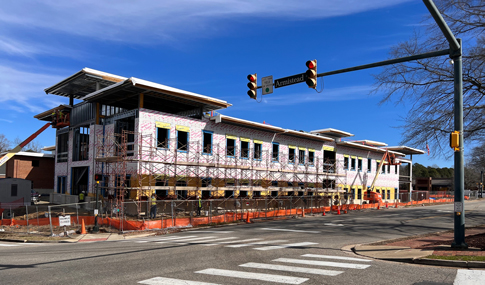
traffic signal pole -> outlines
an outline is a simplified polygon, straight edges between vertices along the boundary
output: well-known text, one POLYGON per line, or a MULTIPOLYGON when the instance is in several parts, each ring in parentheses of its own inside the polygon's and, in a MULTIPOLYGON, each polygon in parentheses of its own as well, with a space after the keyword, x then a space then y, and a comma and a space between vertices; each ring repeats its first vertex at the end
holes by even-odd
MULTIPOLYGON (((465 222, 464 199, 464 162, 463 129, 463 90, 462 67, 462 49, 461 40, 455 37, 442 17, 439 11, 432 0, 422 0, 450 45, 449 49, 431 52, 394 59, 363 65, 332 71, 317 74, 317 77, 321 77, 366 69, 421 59, 448 55, 453 60, 454 70, 454 130, 459 132, 459 146, 454 151, 454 181, 455 185, 454 194, 454 241, 452 246, 456 248, 467 248, 468 246, 465 242, 465 222)), ((304 73, 295 75, 285 78, 297 78, 308 75, 304 73)), ((302 80, 291 84, 306 82, 302 80)), ((282 87, 274 84, 275 88, 282 87)), ((263 87, 257 86, 256 89, 263 87)))

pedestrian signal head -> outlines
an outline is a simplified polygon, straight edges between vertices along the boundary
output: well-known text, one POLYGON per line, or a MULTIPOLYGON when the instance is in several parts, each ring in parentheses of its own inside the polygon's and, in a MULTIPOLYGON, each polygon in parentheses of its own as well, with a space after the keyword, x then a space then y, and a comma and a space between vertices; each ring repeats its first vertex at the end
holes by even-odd
POLYGON ((257 98, 257 74, 250 74, 246 77, 249 81, 249 83, 247 85, 250 90, 246 93, 248 94, 250 98, 255 99, 257 98))
POLYGON ((306 83, 310 89, 311 88, 316 89, 317 83, 317 60, 310 60, 306 62, 306 65, 308 69, 306 72, 307 80, 306 78, 306 83))

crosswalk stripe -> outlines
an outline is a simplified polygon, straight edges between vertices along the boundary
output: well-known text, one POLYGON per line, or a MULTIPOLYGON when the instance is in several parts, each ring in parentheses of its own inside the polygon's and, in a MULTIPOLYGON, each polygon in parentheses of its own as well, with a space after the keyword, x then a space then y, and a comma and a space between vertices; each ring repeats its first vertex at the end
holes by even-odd
POLYGON ((160 238, 150 239, 153 241, 160 241, 171 240, 182 239, 196 237, 198 236, 173 236, 171 237, 160 238))
POLYGON ((148 241, 146 240, 138 240, 133 242, 137 243, 148 243, 148 241))
POLYGON ((208 244, 204 244, 204 246, 212 246, 224 244, 234 243, 238 243, 254 241, 261 240, 260 238, 251 238, 253 239, 239 240, 229 241, 213 243, 208 244))
POLYGON ((159 277, 155 277, 153 278, 137 282, 138 283, 142 284, 155 285, 219 285, 215 283, 210 283, 194 281, 176 279, 170 278, 159 277))
POLYGON ((316 258, 333 259, 343 260, 358 261, 367 262, 371 262, 372 260, 363 259, 357 258, 348 257, 336 256, 323 255, 311 254, 305 254, 301 256, 304 257, 312 257, 316 258))
POLYGON ((276 246, 269 246, 257 248, 253 248, 256 250, 270 250, 286 248, 293 247, 300 247, 310 245, 314 245, 319 243, 307 242, 302 242, 300 243, 287 244, 276 246))
POLYGON ((303 278, 287 276, 270 274, 255 273, 249 272, 238 271, 209 268, 209 269, 201 270, 194 273, 199 273, 211 275, 216 275, 221 276, 238 278, 247 279, 251 279, 265 281, 280 283, 289 284, 300 284, 310 279, 308 278, 303 278))
POLYGON ((187 238, 174 240, 170 240, 158 242, 155 243, 173 243, 184 242, 188 242, 198 240, 209 239, 214 238, 214 236, 208 236, 210 237, 205 237, 191 238, 187 238))
POLYGON ((259 263, 246 263, 238 266, 252 268, 263 269, 278 270, 288 272, 294 272, 314 274, 321 275, 331 276, 335 276, 340 274, 344 272, 342 271, 327 270, 311 268, 295 267, 291 266, 279 265, 259 263))
POLYGON ((272 261, 279 262, 294 263, 299 264, 312 265, 323 266, 336 267, 347 268, 360 269, 364 269, 370 267, 370 265, 358 264, 344 263, 330 262, 324 261, 308 260, 304 260, 288 258, 279 258, 272 261))
POLYGON ((11 246, 19 246, 16 244, 0 244, 0 246, 10 247, 11 246))
POLYGON ((216 231, 205 230, 201 231, 193 231, 193 233, 231 233, 234 231, 216 231))
POLYGON ((484 284, 485 280, 485 271, 479 270, 458 269, 457 272, 453 285, 469 285, 480 284, 484 284))
POLYGON ((236 248, 243 247, 257 245, 263 245, 271 243, 286 242, 288 241, 286 240, 270 240, 272 241, 268 241, 258 242, 250 243, 234 245, 229 245, 225 247, 228 247, 236 248))
POLYGON ((320 233, 320 231, 315 231, 299 230, 286 229, 274 228, 261 228, 261 230, 265 230, 278 231, 295 232, 306 233, 320 233))
MULTIPOLYGON (((237 237, 226 237, 224 238, 220 238, 212 239, 211 242, 214 241, 219 241, 233 239, 237 239, 237 237)), ((189 242, 187 243, 192 243, 196 244, 197 243, 201 243, 208 242, 207 240, 203 240, 201 241, 189 242)))

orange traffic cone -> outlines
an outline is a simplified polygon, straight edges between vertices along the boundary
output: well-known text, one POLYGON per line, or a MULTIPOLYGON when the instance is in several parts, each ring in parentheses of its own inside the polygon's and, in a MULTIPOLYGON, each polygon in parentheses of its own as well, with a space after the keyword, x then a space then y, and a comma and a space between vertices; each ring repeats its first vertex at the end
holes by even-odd
POLYGON ((84 219, 82 219, 82 223, 81 227, 82 225, 81 230, 81 234, 87 234, 85 227, 84 219))
POLYGON ((325 216, 326 215, 325 208, 324 206, 323 211, 323 215, 321 216, 325 216))
POLYGON ((347 210, 344 210, 344 214, 347 214, 347 210))
POLYGON ((338 207, 337 210, 337 215, 338 215, 342 214, 340 212, 340 207, 338 207))
POLYGON ((246 221, 247 223, 251 223, 250 220, 249 216, 249 212, 247 212, 247 217, 246 221))
POLYGON ((386 201, 386 209, 388 209, 388 203, 386 201))
POLYGON ((398 208, 398 202, 396 202, 395 208, 398 208))

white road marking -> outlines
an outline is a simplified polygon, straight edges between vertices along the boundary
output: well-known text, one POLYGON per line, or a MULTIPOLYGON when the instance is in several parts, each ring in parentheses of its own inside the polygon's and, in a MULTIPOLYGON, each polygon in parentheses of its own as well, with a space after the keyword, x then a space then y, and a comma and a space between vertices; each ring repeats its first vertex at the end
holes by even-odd
POLYGON ((188 242, 197 240, 210 239, 215 237, 213 236, 209 236, 207 237, 189 238, 183 238, 175 240, 170 240, 158 242, 156 243, 162 243, 160 244, 167 243, 173 243, 184 242, 188 242))
POLYGON ((338 256, 321 255, 313 254, 305 254, 301 256, 304 257, 311 257, 318 258, 335 259, 343 260, 358 261, 366 262, 370 262, 373 260, 369 260, 357 258, 348 257, 338 256))
POLYGON ((285 229, 273 228, 261 228, 261 230, 265 230, 278 231, 295 232, 308 233, 320 233, 320 231, 314 231, 298 230, 285 229))
POLYGON ((0 244, 0 246, 10 247, 11 246, 19 246, 16 244, 0 244))
POLYGON ((256 245, 263 245, 273 243, 283 242, 287 242, 287 240, 270 240, 272 241, 267 241, 251 243, 242 244, 234 245, 229 245, 225 247, 229 247, 236 248, 249 246, 256 245))
POLYGON ((340 274, 344 272, 342 271, 326 270, 321 269, 309 268, 297 267, 291 266, 279 265, 259 263, 246 263, 238 266, 252 268, 263 269, 278 270, 288 272, 294 272, 314 274, 321 275, 331 276, 335 276, 340 274))
POLYGON ((160 241, 171 240, 182 239, 196 237, 198 236, 172 236, 170 237, 160 238, 150 239, 153 241, 160 241))
POLYGON ((308 278, 304 278, 285 276, 281 275, 267 274, 247 272, 240 271, 228 270, 210 268, 203 270, 194 272, 197 273, 222 276, 246 279, 251 279, 265 281, 280 283, 289 284, 300 284, 310 279, 308 278))
MULTIPOLYGON (((210 242, 215 241, 227 240, 232 239, 237 239, 237 237, 226 237, 224 238, 220 238, 212 239, 210 242)), ((208 242, 210 241, 204 240, 200 241, 190 242, 191 241, 187 242, 193 244, 199 243, 203 243, 208 242)))
POLYGON ((212 243, 208 244, 204 244, 204 246, 212 246, 224 244, 235 243, 247 242, 261 240, 260 238, 251 238, 253 239, 239 240, 230 241, 220 242, 212 243))
POLYGON ((331 226, 345 226, 342 224, 338 224, 328 223, 324 223, 324 225, 331 226))
POLYGON ((142 284, 155 285, 217 285, 219 284, 194 281, 176 279, 170 278, 159 277, 155 277, 153 278, 137 282, 138 283, 142 284))
POLYGON ((458 269, 457 272, 453 285, 481 285, 485 284, 485 271, 479 270, 458 269))
POLYGON ((193 231, 190 233, 231 233, 234 231, 213 231, 207 230, 203 230, 201 231, 193 231))
POLYGON ((302 242, 300 243, 287 244, 276 246, 269 246, 258 248, 253 248, 256 250, 270 250, 286 248, 293 247, 300 247, 310 245, 315 245, 319 243, 307 242, 302 242))
POLYGON ((279 258, 272 261, 278 262, 281 262, 292 263, 310 265, 323 266, 338 267, 347 268, 360 269, 364 269, 370 267, 370 265, 356 264, 346 263, 328 262, 324 261, 308 260, 304 260, 288 258, 279 258))

